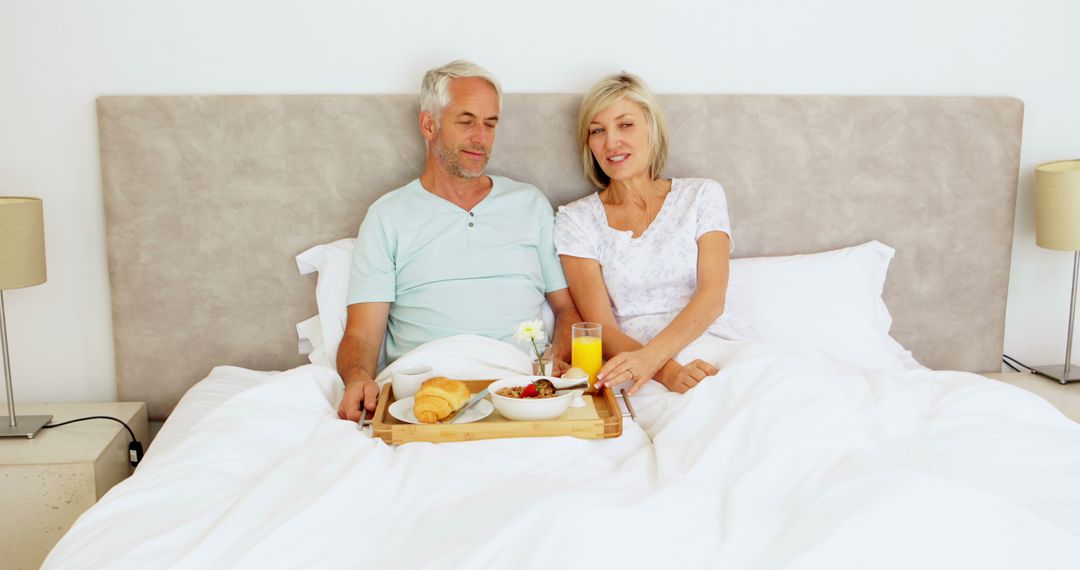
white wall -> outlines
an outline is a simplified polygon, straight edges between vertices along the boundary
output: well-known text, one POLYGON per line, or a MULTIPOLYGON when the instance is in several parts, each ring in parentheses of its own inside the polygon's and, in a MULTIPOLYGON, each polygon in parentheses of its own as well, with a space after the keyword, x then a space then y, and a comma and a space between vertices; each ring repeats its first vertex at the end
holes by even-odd
POLYGON ((659 92, 1012 95, 1026 100, 1025 131, 1005 351, 1028 363, 1062 362, 1071 271, 1071 254, 1037 249, 1034 242, 1031 170, 1039 162, 1080 157, 1080 78, 1078 73, 1080 4, 1074 0, 984 1, 919 0, 880 2, 861 0, 782 1, 646 2, 531 2, 515 8, 506 0, 416 3, 325 1, 304 3, 278 1, 6 0, 0 4, 0 194, 41 196, 45 202, 49 281, 44 285, 5 293, 16 402, 100 400, 115 399, 111 322, 94 101, 101 94, 287 93, 365 93, 414 92, 424 69, 463 56, 492 69, 510 92, 581 92, 601 74, 624 68, 644 76, 659 92))

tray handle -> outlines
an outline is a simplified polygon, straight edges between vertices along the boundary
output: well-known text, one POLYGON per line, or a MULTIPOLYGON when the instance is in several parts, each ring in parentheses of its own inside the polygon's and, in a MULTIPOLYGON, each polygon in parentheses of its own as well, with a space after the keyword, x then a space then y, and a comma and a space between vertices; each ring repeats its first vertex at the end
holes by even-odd
POLYGON ((628 416, 636 422, 636 413, 631 402, 629 395, 626 389, 620 389, 620 395, 622 398, 628 412, 621 415, 624 417, 628 416))

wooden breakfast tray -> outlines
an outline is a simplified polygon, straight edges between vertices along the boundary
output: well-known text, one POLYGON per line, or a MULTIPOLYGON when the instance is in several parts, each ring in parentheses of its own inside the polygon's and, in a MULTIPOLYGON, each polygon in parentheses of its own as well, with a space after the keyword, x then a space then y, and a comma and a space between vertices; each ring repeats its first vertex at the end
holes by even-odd
MULTIPOLYGON (((411 424, 398 420, 389 414, 389 405, 394 402, 391 383, 387 383, 381 390, 371 427, 373 435, 393 445, 419 441, 434 443, 504 438, 570 436, 587 439, 613 438, 622 434, 622 417, 612 391, 605 387, 599 395, 584 395, 585 407, 571 408, 557 419, 544 421, 515 421, 504 418, 497 410, 483 420, 465 424, 411 424)), ((495 380, 462 380, 473 394, 482 390, 495 380)))

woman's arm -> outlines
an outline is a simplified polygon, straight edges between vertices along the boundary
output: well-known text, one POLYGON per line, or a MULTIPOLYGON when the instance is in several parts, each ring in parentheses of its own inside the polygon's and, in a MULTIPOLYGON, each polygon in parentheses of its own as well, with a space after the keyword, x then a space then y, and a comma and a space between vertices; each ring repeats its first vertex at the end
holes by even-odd
MULTIPOLYGON (((604 357, 610 359, 619 354, 640 350, 643 345, 621 331, 614 316, 599 262, 594 259, 560 255, 565 275, 575 304, 582 318, 602 325, 602 344, 604 357)), ((673 360, 658 363, 659 369, 653 373, 660 381, 674 380, 683 367, 673 360)), ((641 377, 650 373, 644 368, 640 370, 641 377)), ((649 375, 645 380, 651 379, 654 375, 649 375)))
MULTIPOLYGON (((641 372, 645 372, 657 363, 668 362, 691 342, 701 336, 723 312, 725 304, 729 265, 730 238, 725 232, 714 231, 703 234, 698 240, 697 279, 695 291, 689 303, 681 310, 673 321, 646 345, 638 350, 619 355, 606 363, 599 374, 604 383, 611 384, 634 381, 631 394, 650 378, 643 378, 641 372)), ((675 378, 666 377, 661 379, 671 390, 684 392, 706 376, 717 373, 715 367, 703 362, 695 361, 692 367, 688 366, 675 378)))
POLYGON ((599 262, 593 259, 561 255, 562 264, 572 297, 582 318, 587 321, 601 324, 603 328, 603 352, 606 359, 626 350, 636 350, 642 346, 619 329, 610 304, 608 292, 604 283, 599 262))
POLYGON ((657 350, 662 357, 671 359, 691 342, 701 336, 715 320, 721 316, 724 310, 729 273, 730 238, 727 234, 717 231, 704 234, 698 239, 697 272, 697 281, 695 291, 689 303, 678 314, 674 320, 646 345, 651 349, 657 350))

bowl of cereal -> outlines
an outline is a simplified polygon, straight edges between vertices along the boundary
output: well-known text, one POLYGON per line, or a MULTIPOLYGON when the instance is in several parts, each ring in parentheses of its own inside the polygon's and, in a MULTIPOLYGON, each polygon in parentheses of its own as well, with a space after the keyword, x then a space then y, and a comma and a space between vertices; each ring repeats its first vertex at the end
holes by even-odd
POLYGON ((559 392, 549 378, 542 376, 518 376, 495 381, 488 387, 495 409, 505 418, 518 421, 543 421, 557 418, 566 412, 580 392, 573 390, 559 392))

